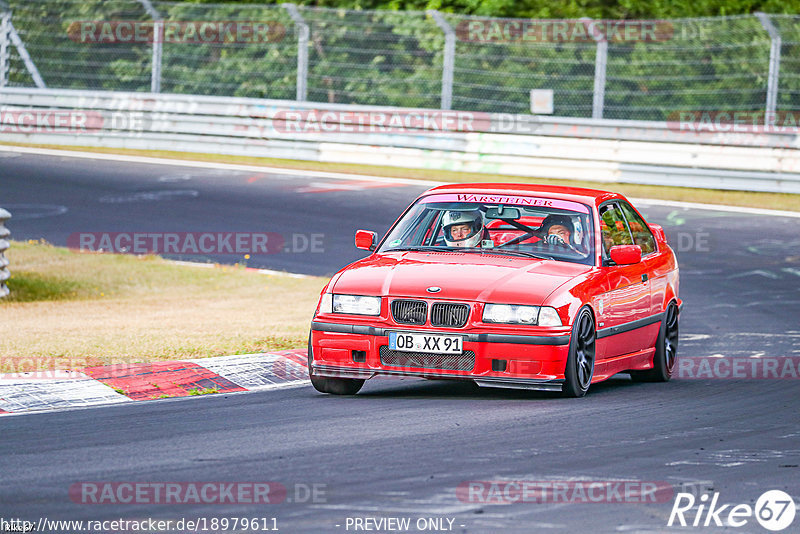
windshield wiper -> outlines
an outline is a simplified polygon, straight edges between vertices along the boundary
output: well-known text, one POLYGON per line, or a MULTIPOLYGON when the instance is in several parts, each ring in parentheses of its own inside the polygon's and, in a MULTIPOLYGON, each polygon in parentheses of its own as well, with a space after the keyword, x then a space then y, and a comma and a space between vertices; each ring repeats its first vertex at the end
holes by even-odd
POLYGON ((475 248, 468 248, 458 249, 458 250, 484 253, 491 254, 503 254, 516 255, 530 258, 555 260, 555 258, 551 256, 524 251, 493 248, 486 249, 474 247, 475 248))
POLYGON ((439 246, 406 246, 382 250, 382 252, 414 251, 425 252, 429 251, 448 252, 473 252, 491 254, 499 254, 514 255, 531 258, 555 260, 554 257, 542 254, 537 254, 525 251, 510 250, 494 248, 486 249, 475 247, 467 248, 439 246))
POLYGON ((404 246, 406 247, 389 248, 381 251, 384 252, 411 251, 451 251, 455 249, 451 247, 437 246, 404 246))

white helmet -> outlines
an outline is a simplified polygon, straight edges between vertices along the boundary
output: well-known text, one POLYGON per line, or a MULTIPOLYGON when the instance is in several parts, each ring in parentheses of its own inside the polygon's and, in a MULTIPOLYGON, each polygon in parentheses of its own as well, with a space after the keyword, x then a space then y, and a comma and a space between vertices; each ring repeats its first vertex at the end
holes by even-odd
POLYGON ((483 217, 479 209, 471 211, 446 211, 442 222, 445 241, 448 246, 455 247, 477 247, 481 242, 483 235, 483 217), (454 239, 451 232, 454 226, 460 225, 469 224, 469 232, 465 238, 454 239))

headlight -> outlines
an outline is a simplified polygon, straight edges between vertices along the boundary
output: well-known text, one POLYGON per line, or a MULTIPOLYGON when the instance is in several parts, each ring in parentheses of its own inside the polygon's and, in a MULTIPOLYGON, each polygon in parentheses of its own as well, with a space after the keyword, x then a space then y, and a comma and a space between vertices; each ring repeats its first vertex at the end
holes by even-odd
POLYGON ((551 326, 561 326, 562 324, 557 312, 554 308, 546 307, 515 305, 497 304, 486 304, 484 308, 483 317, 483 322, 494 323, 519 324, 528 325, 551 326))
POLYGON ((535 325, 539 311, 538 306, 526 306, 498 304, 488 304, 484 307, 483 318, 483 322, 499 323, 524 324, 535 325))
POLYGON ((381 301, 380 297, 349 295, 342 295, 334 294, 332 300, 332 309, 334 313, 339 313, 365 315, 372 315, 376 316, 380 314, 381 301))
POLYGON ((330 293, 324 293, 321 297, 317 313, 333 313, 333 295, 330 293))

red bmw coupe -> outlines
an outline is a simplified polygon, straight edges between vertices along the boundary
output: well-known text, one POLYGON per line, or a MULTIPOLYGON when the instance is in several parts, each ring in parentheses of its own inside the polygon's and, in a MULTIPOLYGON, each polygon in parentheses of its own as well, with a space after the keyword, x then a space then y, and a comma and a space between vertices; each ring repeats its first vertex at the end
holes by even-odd
POLYGON ((335 274, 321 294, 309 336, 308 359, 311 383, 320 393, 356 394, 368 378, 378 375, 416 376, 431 379, 472 380, 481 386, 558 391, 569 397, 583 397, 591 385, 622 371, 641 381, 669 381, 676 361, 679 326, 679 269, 662 227, 647 222, 623 195, 604 191, 567 187, 485 183, 445 185, 428 190, 409 206, 379 244, 375 232, 357 231, 355 245, 372 253, 335 274))

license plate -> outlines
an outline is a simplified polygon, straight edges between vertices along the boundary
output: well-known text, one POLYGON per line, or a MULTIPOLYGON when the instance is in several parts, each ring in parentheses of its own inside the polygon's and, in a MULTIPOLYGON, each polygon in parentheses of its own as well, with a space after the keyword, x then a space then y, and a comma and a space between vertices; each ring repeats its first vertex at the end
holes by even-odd
POLYGON ((423 352, 443 354, 461 354, 463 349, 463 338, 459 336, 440 335, 399 332, 389 332, 389 348, 396 351, 413 352, 423 352))

